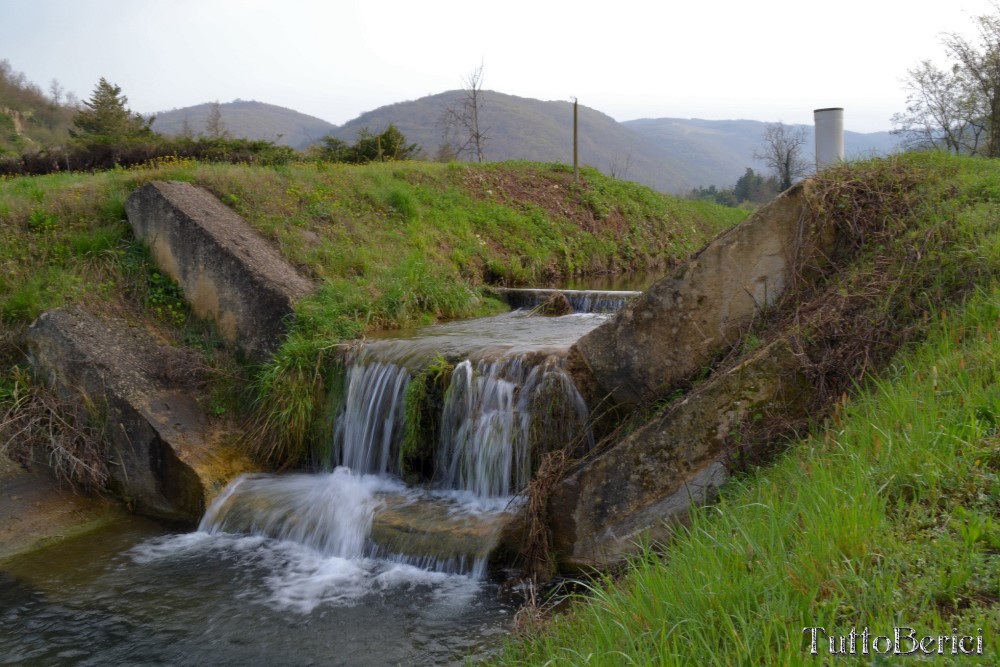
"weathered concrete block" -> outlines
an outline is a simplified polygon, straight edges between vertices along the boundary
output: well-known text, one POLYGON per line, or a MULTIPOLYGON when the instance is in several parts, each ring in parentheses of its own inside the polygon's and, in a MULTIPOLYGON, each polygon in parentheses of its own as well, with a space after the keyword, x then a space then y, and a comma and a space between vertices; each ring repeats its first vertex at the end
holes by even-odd
POLYGON ((795 268, 811 261, 819 262, 834 247, 834 227, 813 228, 806 225, 806 183, 791 188, 745 221, 717 237, 689 261, 625 306, 616 316, 580 339, 570 352, 568 363, 592 408, 604 400, 628 409, 654 400, 710 362, 716 353, 737 341, 758 311, 775 302, 792 283, 795 268))
POLYGON ((215 321, 221 334, 229 343, 237 345, 253 357, 261 358, 276 348, 287 329, 287 319, 292 315, 294 302, 309 292, 313 286, 286 262, 274 247, 239 216, 221 203, 209 192, 184 182, 154 182, 139 188, 128 199, 125 208, 136 237, 148 245, 155 262, 162 271, 178 282, 196 314, 215 321))
POLYGON ((804 417, 813 391, 788 343, 779 341, 760 350, 735 367, 716 376, 615 445, 577 467, 557 485, 549 499, 548 517, 559 567, 572 570, 609 565, 636 551, 640 535, 655 540, 665 538, 669 532, 668 521, 684 517, 692 503, 706 503, 727 476, 722 462, 730 435, 758 413, 776 411, 791 420, 804 417))
POLYGON ((37 373, 68 398, 87 401, 106 425, 107 454, 113 489, 141 514, 192 524, 200 518, 208 501, 235 475, 255 469, 244 455, 223 443, 223 434, 212 428, 194 399, 171 388, 163 379, 173 358, 169 349, 158 345, 149 334, 120 320, 98 318, 76 306, 52 310, 41 315, 27 331, 29 359, 37 373))

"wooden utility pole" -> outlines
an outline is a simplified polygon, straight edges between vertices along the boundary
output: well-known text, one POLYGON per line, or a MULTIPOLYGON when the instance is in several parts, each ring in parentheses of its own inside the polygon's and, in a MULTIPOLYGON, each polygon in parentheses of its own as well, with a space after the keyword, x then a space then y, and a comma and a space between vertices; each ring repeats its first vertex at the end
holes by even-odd
POLYGON ((579 178, 578 167, 578 100, 574 96, 573 115, 573 158, 574 182, 578 182, 579 178))

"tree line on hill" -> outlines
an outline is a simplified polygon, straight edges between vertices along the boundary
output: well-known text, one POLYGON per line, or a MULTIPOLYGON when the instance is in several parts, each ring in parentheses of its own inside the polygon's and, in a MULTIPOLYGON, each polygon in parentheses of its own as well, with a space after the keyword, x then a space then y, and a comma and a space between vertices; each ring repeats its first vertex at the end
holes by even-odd
MULTIPOLYGON (((121 89, 102 78, 90 99, 80 102, 53 80, 47 94, 0 59, 0 174, 37 174, 63 170, 85 170, 128 166, 166 155, 217 161, 275 164, 304 158, 353 163, 424 158, 426 154, 391 122, 380 134, 362 128, 353 144, 331 134, 303 153, 270 141, 234 138, 226 131, 216 102, 203 131, 197 134, 189 127, 176 136, 164 136, 152 130, 152 120, 130 111, 121 89)), ((906 110, 893 116, 894 133, 904 138, 907 148, 943 150, 956 153, 1000 157, 1000 5, 994 4, 994 13, 973 18, 979 35, 972 40, 953 33, 944 35, 942 42, 952 62, 944 70, 927 59, 907 73, 908 100, 906 110)), ((691 198, 708 199, 727 205, 753 205, 767 200, 809 172, 802 158, 803 132, 780 124, 770 124, 754 157, 768 166, 770 173, 767 177, 748 168, 732 188, 698 187, 689 192, 691 198)), ((448 108, 450 128, 459 128, 470 140, 459 138, 434 157, 441 160, 461 159, 464 150, 474 159, 483 160, 482 144, 489 130, 478 126, 482 66, 466 80, 465 96, 448 108)))
POLYGON ((105 169, 130 166, 169 156, 236 163, 281 164, 294 160, 314 158, 334 162, 358 163, 414 159, 420 152, 419 146, 406 140, 405 136, 392 124, 379 134, 363 129, 353 144, 328 135, 314 150, 302 153, 268 140, 256 140, 232 137, 226 129, 218 102, 212 105, 203 131, 197 134, 187 126, 177 136, 165 136, 152 130, 153 119, 131 111, 121 88, 101 77, 89 99, 80 102, 73 97, 64 98, 61 87, 54 80, 48 96, 3 60, 0 64, 0 175, 44 174, 60 171, 105 169))
MULTIPOLYGON (((362 128, 353 144, 330 134, 322 138, 319 144, 305 153, 264 140, 252 140, 232 137, 226 128, 218 101, 211 105, 203 130, 197 134, 186 123, 179 134, 170 137, 159 134, 152 130, 153 119, 131 111, 120 87, 101 77, 89 99, 80 102, 72 98, 63 100, 60 86, 54 81, 48 96, 11 69, 7 61, 0 61, 0 98, 8 104, 0 118, 9 121, 19 112, 33 123, 31 129, 48 128, 43 141, 33 138, 12 125, 0 142, 0 174, 39 174, 65 170, 89 170, 131 166, 166 156, 186 157, 214 161, 278 164, 298 159, 313 158, 331 162, 362 164, 370 162, 418 159, 425 155, 419 145, 408 140, 393 123, 378 133, 362 128)), ((688 197, 713 201, 727 206, 752 205, 767 201, 780 191, 783 180, 779 175, 766 177, 749 168, 732 188, 719 189, 715 186, 694 189, 688 197)), ((796 151, 805 140, 790 145, 794 159, 798 159, 796 151)), ((458 153, 435 157, 439 159, 457 159, 458 153)), ((478 143, 472 155, 482 155, 482 144, 478 143)))

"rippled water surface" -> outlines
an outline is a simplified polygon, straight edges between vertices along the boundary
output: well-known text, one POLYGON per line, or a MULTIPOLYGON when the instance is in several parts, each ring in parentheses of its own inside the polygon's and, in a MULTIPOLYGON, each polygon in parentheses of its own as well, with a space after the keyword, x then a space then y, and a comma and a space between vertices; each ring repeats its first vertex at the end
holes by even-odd
POLYGON ((484 657, 500 643, 514 610, 499 599, 495 585, 465 576, 443 574, 373 559, 347 559, 329 556, 299 544, 265 538, 206 533, 164 534, 155 524, 134 520, 0 566, 0 665, 325 665, 462 664, 466 657, 484 657))

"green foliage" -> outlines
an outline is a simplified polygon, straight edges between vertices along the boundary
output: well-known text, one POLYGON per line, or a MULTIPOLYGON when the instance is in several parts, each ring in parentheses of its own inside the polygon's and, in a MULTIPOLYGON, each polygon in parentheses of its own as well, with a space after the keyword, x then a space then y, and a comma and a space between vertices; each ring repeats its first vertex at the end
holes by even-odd
POLYGON ((149 277, 149 287, 147 297, 147 305, 150 311, 156 316, 178 326, 183 324, 187 318, 188 308, 183 298, 183 294, 176 282, 158 271, 151 271, 149 277))
MULTIPOLYGON (((687 202, 583 169, 580 185, 572 185, 572 174, 558 165, 512 163, 477 166, 413 161, 373 163, 361 167, 323 163, 292 163, 270 167, 200 162, 174 155, 122 169, 91 174, 68 173, 0 179, 0 208, 6 224, 0 226, 0 341, 48 307, 83 301, 100 311, 114 312, 158 331, 165 339, 197 349, 215 371, 205 405, 225 405, 226 416, 238 419, 251 412, 261 459, 285 463, 305 460, 326 420, 331 387, 328 369, 333 347, 369 331, 498 312, 506 306, 482 294, 487 282, 562 280, 589 273, 644 268, 691 252, 713 234, 743 218, 743 213, 699 202, 687 202), (151 180, 183 180, 208 188, 275 243, 287 258, 315 278, 316 293, 297 304, 293 334, 271 363, 256 369, 238 369, 184 305, 178 286, 154 269, 148 252, 129 236, 122 206, 133 189, 151 180), (212 398, 224 382, 249 388, 254 406, 212 398), (594 210, 602 211, 601 223, 595 222, 594 210)), ((16 354, 7 346, 0 355, 16 354)))
POLYGON ((140 115, 129 110, 127 106, 127 97, 123 95, 119 86, 110 83, 102 77, 99 81, 90 99, 83 102, 85 108, 78 111, 73 121, 76 129, 70 133, 76 143, 89 153, 104 152, 110 154, 113 164, 117 164, 121 154, 136 143, 151 140, 154 136, 151 127, 152 119, 145 119, 140 115))
POLYGON ((25 151, 62 143, 67 137, 75 110, 70 104, 65 104, 62 94, 48 96, 36 85, 28 81, 23 73, 14 71, 8 60, 0 60, 0 115, 0 158, 18 155, 25 151))
POLYGON ((0 296, 0 322, 6 324, 29 323, 45 310, 63 305, 67 299, 75 295, 80 287, 78 279, 61 268, 48 267, 18 283, 0 285, 5 293, 0 296))
POLYGON ((779 184, 776 178, 772 176, 768 178, 756 173, 750 167, 737 181, 733 189, 733 195, 738 203, 746 202, 759 203, 767 202, 780 192, 779 184))
MULTIPOLYGON (((811 659, 803 648, 802 627, 823 626, 844 635, 851 628, 891 629, 903 623, 923 634, 973 633, 1000 623, 1000 562, 997 558, 1000 467, 996 424, 1000 305, 1000 169, 994 162, 926 154, 848 164, 826 171, 809 185, 815 213, 838 223, 844 244, 812 293, 798 294, 786 314, 800 329, 796 333, 814 381, 844 398, 864 375, 865 390, 849 402, 839 400, 828 422, 788 449, 775 465, 736 477, 723 491, 721 503, 698 511, 672 543, 637 557, 621 578, 592 582, 574 609, 521 642, 510 644, 499 662, 522 664, 616 664, 623 653, 637 664, 801 664, 811 659), (898 345, 919 338, 929 327, 932 333, 923 344, 898 345)), ((995 664, 1000 639, 987 633, 987 656, 975 664, 995 664)), ((760 344, 761 327, 743 341, 746 350, 760 344)))
POLYGON ((350 145, 342 139, 329 135, 322 138, 318 156, 325 161, 358 164, 415 159, 421 148, 416 143, 408 143, 405 137, 391 122, 381 134, 375 134, 365 127, 360 130, 354 144, 350 145))
POLYGON ((243 440, 249 449, 263 464, 282 467, 295 465, 306 460, 310 452, 310 441, 315 423, 326 394, 324 364, 329 345, 324 345, 324 341, 292 333, 274 357, 257 372, 253 385, 255 405, 253 425, 243 440))
POLYGON ((404 399, 404 431, 399 453, 399 469, 404 479, 412 483, 430 480, 433 474, 434 453, 440 440, 440 427, 439 418, 442 412, 454 365, 439 354, 434 360, 412 378, 406 389, 404 399))
POLYGON ((28 225, 31 230, 36 233, 43 233, 54 230, 58 225, 58 221, 54 215, 43 210, 33 210, 28 219, 28 225))

